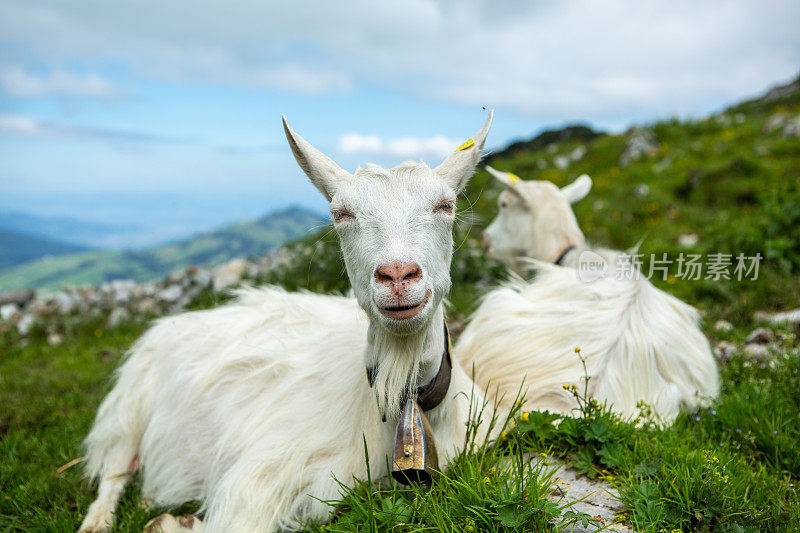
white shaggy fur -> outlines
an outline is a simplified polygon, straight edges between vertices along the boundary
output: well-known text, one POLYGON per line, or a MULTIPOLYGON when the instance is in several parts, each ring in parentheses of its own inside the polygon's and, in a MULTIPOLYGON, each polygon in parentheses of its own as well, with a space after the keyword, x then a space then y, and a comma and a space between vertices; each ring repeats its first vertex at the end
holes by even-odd
MULTIPOLYGON (((194 519, 193 531, 260 532, 299 528, 307 521, 325 521, 331 509, 322 501, 339 497, 337 479, 348 486, 366 477, 365 442, 372 476, 385 477, 392 451, 395 427, 405 389, 426 383, 436 374, 444 345, 442 300, 450 286, 453 210, 439 209, 443 202, 450 206, 475 168, 490 124, 491 114, 471 148, 457 152, 433 171, 422 163, 407 163, 391 170, 373 166, 348 174, 285 126, 289 142, 301 167, 329 200, 356 298, 285 292, 278 288, 244 289, 234 303, 212 310, 188 313, 162 319, 137 342, 117 374, 117 382, 100 407, 94 427, 87 438, 87 474, 100 481, 98 499, 91 505, 80 532, 107 531, 128 472, 138 464, 143 480, 143 496, 166 506, 199 499, 206 514, 204 523, 194 519), (389 260, 415 261, 422 275, 393 301, 374 274, 377 267, 389 260), (387 303, 423 306, 414 318, 391 319, 382 311, 387 303), (375 387, 369 388, 364 365, 377 365, 375 387)), ((484 397, 464 371, 455 367, 446 399, 428 413, 443 466, 464 445, 470 403, 482 403, 484 397)), ((161 524, 172 529, 178 521, 168 520, 161 524)))
MULTIPOLYGON (((519 279, 489 293, 473 316, 458 343, 455 356, 468 372, 475 366, 476 382, 507 407, 516 396, 524 379, 526 408, 568 413, 577 405, 563 385, 576 384, 582 392, 584 372, 576 346, 587 363, 590 395, 626 416, 638 414, 637 403, 644 400, 665 423, 673 420, 681 408, 690 408, 718 393, 718 373, 708 342, 698 327, 698 311, 655 287, 638 273, 632 279, 616 276, 613 267, 606 275, 591 282, 582 282, 577 275, 578 258, 587 248, 569 204, 586 196, 592 183, 587 175, 561 190, 549 182, 520 180, 488 168, 507 190, 500 195, 500 213, 485 232, 487 253, 521 274, 526 262, 538 271, 531 283, 519 279), (576 247, 563 258, 562 267, 551 264, 570 246, 576 247)), ((617 251, 598 250, 601 256, 613 264, 617 251)))

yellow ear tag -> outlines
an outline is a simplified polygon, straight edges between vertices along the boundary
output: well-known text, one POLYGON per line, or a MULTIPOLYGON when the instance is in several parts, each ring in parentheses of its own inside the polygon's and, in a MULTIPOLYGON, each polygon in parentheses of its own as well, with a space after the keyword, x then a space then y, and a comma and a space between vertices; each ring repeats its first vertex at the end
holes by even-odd
POLYGON ((509 172, 507 175, 509 177, 510 181, 512 184, 516 184, 520 179, 518 175, 509 172))
POLYGON ((462 143, 455 151, 462 151, 467 149, 474 145, 474 140, 473 138, 469 138, 469 139, 462 143))

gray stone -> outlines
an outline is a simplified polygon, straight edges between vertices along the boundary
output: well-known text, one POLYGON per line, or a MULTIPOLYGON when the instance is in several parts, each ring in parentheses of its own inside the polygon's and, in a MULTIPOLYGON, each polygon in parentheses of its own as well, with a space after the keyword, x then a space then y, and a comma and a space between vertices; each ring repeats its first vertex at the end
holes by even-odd
POLYGON ((110 297, 115 304, 127 304, 132 298, 132 294, 137 284, 133 280, 125 279, 121 279, 104 283, 100 288, 100 292, 110 297))
POLYGON ((785 324, 785 323, 797 325, 800 324, 800 308, 791 310, 772 314, 766 314, 766 321, 767 321, 773 324, 785 324))
POLYGON ((586 154, 588 150, 584 145, 580 145, 571 151, 568 156, 572 162, 576 162, 582 159, 586 154))
POLYGON ((197 268, 191 275, 191 279, 193 284, 202 288, 205 288, 210 286, 212 282, 212 275, 210 271, 206 269, 202 268, 197 268))
POLYGON ((219 291, 239 284, 248 269, 248 262, 241 259, 235 259, 214 269, 212 277, 214 290, 219 291))
POLYGON ((677 243, 680 247, 687 248, 691 248, 697 245, 699 241, 699 235, 692 233, 690 234, 683 234, 678 237, 677 243))
POLYGON ((179 285, 171 285, 158 293, 158 298, 162 301, 169 303, 173 303, 179 300, 183 294, 183 288, 179 285))
POLYGON ((48 344, 55 346, 62 344, 64 339, 63 335, 59 333, 55 332, 48 334, 47 339, 48 344))
POLYGON ((771 314, 762 310, 758 310, 753 315, 753 320, 758 323, 766 323, 770 321, 771 314))
POLYGON ((732 357, 736 350, 736 346, 732 343, 727 341, 720 341, 714 349, 714 353, 716 357, 719 361, 729 361, 732 357))
POLYGON ((619 160, 619 165, 623 167, 627 166, 630 162, 639 160, 646 156, 652 156, 657 154, 659 149, 659 144, 655 134, 649 130, 637 127, 628 131, 625 146, 619 160))
POLYGON ((131 316, 130 312, 126 309, 122 307, 118 307, 113 309, 109 315, 107 323, 107 327, 112 328, 116 328, 124 322, 130 320, 131 316))
POLYGON ((5 321, 10 321, 14 315, 18 314, 20 310, 18 306, 14 303, 8 303, 0 306, 0 320, 5 321))
POLYGON ((8 291, 4 293, 0 294, 0 306, 13 303, 17 305, 18 307, 23 308, 35 298, 35 291, 27 288, 20 288, 8 291))
POLYGON ((788 117, 785 113, 779 113, 772 114, 766 121, 763 129, 764 133, 772 133, 779 130, 786 124, 788 117))
POLYGON ((784 127, 782 131, 783 136, 788 137, 800 137, 800 114, 791 119, 784 127))
POLYGON ((746 344, 765 344, 771 342, 774 338, 774 332, 767 328, 757 328, 751 332, 748 336, 745 341, 746 344))
MULTIPOLYGON (((537 455, 532 457, 533 462, 544 466, 547 471, 553 472, 554 484, 549 499, 562 505, 572 503, 571 510, 587 514, 601 524, 584 527, 579 524, 575 526, 574 531, 584 533, 595 532, 602 528, 606 531, 627 532, 633 533, 633 529, 629 526, 615 521, 616 516, 625 510, 617 490, 608 483, 601 480, 593 480, 581 475, 558 460, 545 459, 537 455)), ((573 531, 572 525, 561 531, 573 531)))
POLYGON ((554 158, 553 162, 556 167, 561 170, 566 170, 570 164, 570 160, 568 156, 564 155, 559 155, 554 158))
POLYGON ((765 344, 746 344, 742 352, 747 356, 755 360, 760 360, 764 359, 768 357, 770 353, 769 347, 765 344))
POLYGON ((638 199, 643 199, 649 194, 650 190, 649 186, 646 184, 638 184, 634 189, 634 193, 638 199))
POLYGON ((60 312, 64 314, 68 314, 74 311, 77 305, 77 298, 71 294, 64 291, 60 291, 50 296, 53 302, 57 305, 60 312))
POLYGON ((21 335, 27 335, 34 324, 35 320, 34 316, 30 312, 22 315, 17 324, 17 329, 21 335))
POLYGON ((719 320, 715 323, 713 328, 715 332, 728 332, 733 329, 733 325, 729 322, 725 320, 719 320))
POLYGON ((143 315, 155 315, 160 313, 160 309, 158 305, 154 299, 150 297, 145 297, 138 301, 135 305, 136 312, 143 315))

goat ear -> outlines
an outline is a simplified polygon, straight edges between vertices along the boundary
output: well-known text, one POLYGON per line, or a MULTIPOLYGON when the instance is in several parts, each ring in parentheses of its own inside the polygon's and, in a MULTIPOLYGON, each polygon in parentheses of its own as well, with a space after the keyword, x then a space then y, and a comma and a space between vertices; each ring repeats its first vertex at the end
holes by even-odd
POLYGON ((583 174, 570 184, 563 187, 561 191, 570 203, 574 203, 586 197, 590 191, 592 186, 592 180, 587 174, 583 174))
POLYGON ((493 117, 493 110, 491 110, 482 128, 477 132, 475 136, 466 141, 456 149, 456 151, 437 167, 433 170, 441 177, 458 193, 463 189, 474 172, 476 167, 482 156, 482 151, 493 117))
POLYGON ((343 170, 333 161, 293 131, 283 114, 282 119, 285 133, 295 159, 301 168, 321 193, 330 201, 334 195, 339 182, 350 178, 351 174, 343 170))
POLYGON ((514 174, 505 172, 499 171, 488 165, 484 168, 486 168, 490 175, 504 187, 515 195, 521 200, 526 200, 516 184, 521 179, 514 174))

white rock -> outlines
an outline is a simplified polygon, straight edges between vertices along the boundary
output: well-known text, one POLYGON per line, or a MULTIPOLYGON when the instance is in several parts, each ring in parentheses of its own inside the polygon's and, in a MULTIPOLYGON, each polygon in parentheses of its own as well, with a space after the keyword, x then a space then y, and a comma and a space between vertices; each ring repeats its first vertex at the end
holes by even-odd
POLYGON ((659 144, 655 135, 652 131, 641 128, 632 128, 627 135, 625 147, 619 159, 619 165, 623 167, 628 165, 631 161, 635 161, 641 159, 646 156, 652 156, 658 153, 659 148, 659 144))
POLYGON ((131 318, 130 312, 123 307, 115 307, 109 315, 107 323, 107 327, 112 328, 118 327, 121 324, 131 318))
POLYGON ((570 161, 569 157, 565 155, 559 155, 554 158, 553 162, 556 167, 561 170, 565 170, 569 167, 570 161))
POLYGON ((193 284, 203 288, 209 287, 212 282, 212 275, 210 271, 206 269, 202 268, 197 268, 197 270, 192 273, 191 278, 193 284))
POLYGON ((549 459, 542 459, 537 455, 529 459, 533 462, 539 464, 544 463, 543 475, 552 471, 552 477, 555 482, 551 490, 550 499, 562 505, 572 503, 570 509, 587 514, 600 523, 600 526, 589 525, 585 529, 579 522, 574 529, 570 527, 560 530, 564 532, 587 533, 598 531, 602 526, 604 531, 633 533, 633 529, 626 525, 616 521, 616 517, 625 510, 617 490, 607 482, 590 479, 577 473, 560 461, 549 459))
POLYGON ((111 297, 115 304, 126 304, 131 300, 133 291, 136 287, 136 283, 132 280, 128 279, 121 279, 104 283, 100 288, 101 292, 111 297))
POLYGON ((8 321, 19 311, 19 307, 14 303, 8 303, 0 306, 0 319, 3 321, 8 321))
POLYGON ((634 189, 634 193, 638 198, 643 199, 649 194, 650 190, 649 186, 646 184, 638 184, 634 189))
POLYGON ((777 113, 770 116, 766 121, 763 129, 764 133, 771 133, 776 131, 782 128, 786 124, 788 117, 785 113, 777 113))
POLYGON ((691 248, 697 245, 699 241, 699 235, 692 233, 690 234, 683 234, 679 236, 677 242, 680 247, 687 248, 691 248))
POLYGON ((148 315, 155 315, 161 313, 158 305, 154 299, 150 297, 146 297, 139 300, 136 304, 136 310, 139 314, 148 315))
POLYGON ((55 333, 52 333, 48 334, 47 339, 48 344, 55 346, 62 344, 64 338, 62 334, 53 332, 55 333))
POLYGON ((718 360, 723 361, 729 361, 732 357, 736 350, 736 346, 732 343, 727 341, 720 341, 714 349, 714 352, 718 360))
POLYGON ((17 324, 17 328, 20 334, 24 335, 28 334, 35 321, 34 317, 31 313, 27 313, 22 316, 17 324))
POLYGON ((547 168, 548 164, 547 160, 545 159, 538 159, 536 163, 537 169, 538 167, 541 171, 547 168))
POLYGON ((57 305, 59 310, 62 314, 68 314, 74 311, 76 307, 77 303, 77 298, 71 294, 62 291, 54 293, 51 297, 52 299, 57 305))
POLYGON ((766 344, 774 339, 774 332, 767 328, 757 328, 751 332, 748 336, 745 341, 746 344, 766 344))
POLYGON ((769 347, 765 344, 754 344, 746 344, 743 350, 744 354, 754 359, 759 360, 765 358, 769 355, 769 347))
POLYGON ((733 329, 733 325, 729 322, 725 320, 718 320, 714 325, 713 329, 717 332, 728 332, 733 329))
POLYGON ((795 325, 800 324, 800 308, 796 309, 772 314, 766 314, 766 321, 775 324, 782 324, 786 323, 795 325))
POLYGON ((569 158, 572 162, 576 162, 582 159, 586 154, 588 150, 584 145, 580 145, 574 149, 569 153, 569 158))
POLYGON ((30 302, 34 300, 35 296, 35 291, 27 288, 21 288, 15 289, 0 294, 0 305, 5 305, 10 303, 14 303, 21 308, 23 308, 30 302))
POLYGON ((785 137, 800 137, 800 114, 789 121, 783 128, 782 133, 785 137))
POLYGON ((235 259, 214 269, 212 277, 213 283, 213 290, 220 291, 226 288, 234 286, 238 284, 248 270, 248 262, 241 259, 235 259))
POLYGON ((179 285, 171 285, 158 293, 158 298, 162 301, 169 303, 173 303, 180 299, 183 294, 183 288, 179 285))

